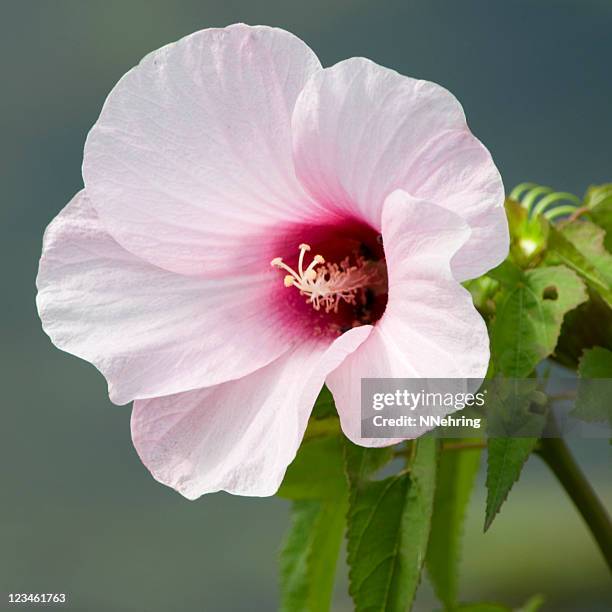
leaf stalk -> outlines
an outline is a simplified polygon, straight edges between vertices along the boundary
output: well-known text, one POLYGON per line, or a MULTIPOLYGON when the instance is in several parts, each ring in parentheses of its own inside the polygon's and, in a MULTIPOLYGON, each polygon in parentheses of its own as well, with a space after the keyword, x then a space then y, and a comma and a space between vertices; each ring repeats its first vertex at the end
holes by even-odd
POLYGON ((602 554, 610 570, 612 571, 612 524, 605 508, 576 462, 565 442, 560 436, 555 421, 550 421, 551 433, 557 437, 542 438, 539 447, 536 452, 548 466, 555 475, 582 516, 602 554))

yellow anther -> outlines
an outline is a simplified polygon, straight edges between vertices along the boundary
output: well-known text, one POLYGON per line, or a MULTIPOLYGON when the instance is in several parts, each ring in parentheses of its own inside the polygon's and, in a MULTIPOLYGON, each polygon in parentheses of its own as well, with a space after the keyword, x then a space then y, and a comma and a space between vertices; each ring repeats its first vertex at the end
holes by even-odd
POLYGON ((310 251, 311 249, 311 247, 307 244, 303 243, 299 245, 299 250, 306 251, 310 251))
POLYGON ((281 263, 282 265, 282 258, 280 257, 275 257, 275 258, 271 260, 270 265, 274 267, 276 267, 280 266, 281 263))
POLYGON ((321 264, 325 263, 325 260, 323 256, 319 254, 316 254, 313 260, 316 264, 321 264))
POLYGON ((292 275, 289 274, 284 277, 284 286, 288 288, 289 287, 293 286, 295 279, 292 275))

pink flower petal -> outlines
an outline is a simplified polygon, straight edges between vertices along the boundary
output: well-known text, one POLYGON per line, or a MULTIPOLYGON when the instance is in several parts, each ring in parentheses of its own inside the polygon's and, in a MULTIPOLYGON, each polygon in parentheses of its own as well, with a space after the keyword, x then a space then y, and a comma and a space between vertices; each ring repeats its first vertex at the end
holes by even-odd
POLYGON ((313 75, 298 98, 293 116, 294 150, 298 177, 315 199, 331 208, 355 213, 375 227, 380 229, 383 200, 396 188, 402 188, 416 198, 428 200, 455 212, 465 219, 472 229, 472 235, 453 260, 453 271, 457 280, 478 276, 502 261, 508 252, 508 231, 503 207, 504 191, 500 176, 487 150, 469 131, 461 105, 447 90, 433 83, 403 76, 363 58, 352 58, 313 75))
POLYGON ((371 327, 359 327, 337 338, 328 348, 321 344, 303 345, 249 376, 217 386, 176 395, 135 402, 132 417, 132 437, 139 456, 157 480, 176 489, 190 500, 206 493, 223 490, 240 495, 263 496, 273 495, 277 491, 287 467, 297 452, 312 408, 327 373, 336 367, 368 337, 371 327))
POLYGON ((398 440, 363 439, 360 434, 360 379, 366 378, 480 378, 485 376, 489 359, 489 342, 485 323, 474 307, 469 292, 453 279, 449 262, 455 253, 469 237, 470 229, 458 215, 431 203, 416 200, 404 192, 396 191, 386 200, 382 216, 382 232, 389 277, 389 299, 385 313, 368 338, 343 364, 328 376, 327 383, 334 396, 344 432, 354 443, 376 446, 394 443, 398 440))
POLYGON ((219 383, 247 374, 271 362, 290 348, 295 334, 282 322, 286 313, 271 299, 270 284, 278 285, 276 275, 268 270, 265 275, 237 276, 216 281, 172 273, 147 263, 123 249, 103 228, 93 208, 82 190, 57 216, 46 231, 37 284, 39 290, 37 302, 44 329, 58 347, 94 363, 107 379, 111 398, 115 403, 125 403, 132 399, 163 395, 219 383))
POLYGON ((295 101, 308 77, 320 70, 320 63, 312 51, 298 38, 280 29, 239 24, 222 29, 202 30, 149 54, 120 80, 108 97, 98 121, 89 134, 85 148, 83 174, 87 193, 109 233, 127 250, 165 269, 190 274, 216 275, 235 271, 274 255, 262 255, 259 237, 267 233, 266 229, 290 222, 315 221, 320 212, 296 179, 292 157, 290 119, 295 101))

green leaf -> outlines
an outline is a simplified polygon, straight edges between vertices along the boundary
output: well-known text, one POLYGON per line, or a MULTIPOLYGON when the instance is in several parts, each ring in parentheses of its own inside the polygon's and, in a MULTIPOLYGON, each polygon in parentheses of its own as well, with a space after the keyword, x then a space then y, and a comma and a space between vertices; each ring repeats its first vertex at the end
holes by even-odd
POLYGON ((547 403, 547 396, 542 391, 536 378, 520 379, 498 376, 486 380, 483 384, 482 389, 488 396, 487 431, 489 438, 504 437, 539 437, 546 423, 547 403))
POLYGON ((346 516, 348 508, 348 483, 344 468, 344 440, 340 430, 338 418, 329 414, 328 406, 321 405, 329 401, 325 388, 317 401, 318 413, 311 418, 302 443, 296 457, 289 467, 277 495, 294 500, 292 523, 281 552, 281 609, 290 612, 316 612, 329 610, 332 595, 337 562, 346 525, 346 516))
MULTIPOLYGON (((563 266, 541 268, 522 271, 507 263, 497 270, 494 277, 503 285, 503 290, 498 294, 496 302, 496 315, 491 327, 492 360, 496 371, 510 377, 522 378, 529 376, 539 362, 554 352, 565 314, 587 299, 587 294, 583 283, 574 272, 563 266)), ((514 484, 518 479, 524 464, 537 443, 537 437, 513 437, 490 438, 488 443, 487 496, 485 516, 485 531, 489 528, 514 484)), ((529 403, 526 398, 525 414, 530 417, 527 424, 532 425, 537 418, 526 413, 529 403)), ((512 416, 521 417, 520 410, 513 412, 512 416)))
POLYGON ((523 281, 523 271, 508 260, 506 260, 486 274, 506 287, 513 287, 519 284, 523 281))
POLYGON ((312 416, 315 419, 322 419, 337 416, 337 414, 333 397, 327 386, 324 386, 318 396, 313 409, 312 416))
POLYGON ((347 534, 348 543, 349 591, 354 602, 356 612, 404 611, 410 607, 418 586, 427 546, 434 496, 436 461, 436 440, 432 437, 426 436, 413 443, 417 445, 408 469, 383 480, 369 480, 365 477, 381 464, 381 450, 363 449, 347 444, 347 472, 350 483, 350 495, 347 534))
POLYGON ((491 304, 493 303, 491 299, 498 287, 498 283, 490 276, 482 276, 478 278, 463 282, 463 286, 470 292, 474 305, 485 318, 491 314, 491 304))
POLYGON ((612 378, 612 351, 601 347, 593 347, 595 348, 585 350, 581 359, 578 370, 580 377, 585 378, 612 378))
POLYGON ((612 183, 606 183, 608 184, 595 185, 591 185, 587 191, 584 198, 584 204, 587 208, 593 209, 604 204, 612 205, 612 183))
POLYGON ((595 292, 589 289, 589 300, 570 312, 565 316, 559 340, 555 349, 555 359, 572 370, 576 370, 580 359, 585 349, 595 346, 612 347, 612 310, 602 298, 595 292))
POLYGON ((487 477, 486 481, 487 495, 484 531, 488 530, 515 482, 519 479, 524 464, 537 444, 537 438, 489 438, 488 445, 487 477))
POLYGON ((597 225, 588 221, 578 220, 564 226, 562 232, 583 255, 588 259, 600 276, 607 284, 608 288, 612 289, 612 254, 606 250, 604 243, 605 231, 597 225))
MULTIPOLYGON (((512 609, 504 605, 495 603, 473 603, 469 604, 463 604, 453 609, 453 612, 512 612, 512 609)), ((544 598, 540 595, 535 595, 519 608, 515 608, 514 612, 537 612, 544 602, 544 598)))
POLYGON ((314 435, 313 430, 322 425, 332 425, 326 421, 311 421, 304 440, 296 457, 287 470, 284 480, 277 494, 288 499, 329 499, 345 495, 347 488, 347 484, 344 470, 343 447, 343 439, 341 435, 314 435))
MULTIPOLYGON (((449 609, 456 607, 458 596, 458 583, 464 516, 481 460, 481 450, 476 448, 462 450, 441 452, 437 470, 437 478, 434 501, 434 508, 431 525, 431 531, 427 551, 426 564, 430 581, 439 600, 449 609)), ((471 442, 468 439, 458 441, 471 442)))
POLYGON ((612 352, 602 347, 595 347, 584 351, 579 363, 578 372, 580 378, 575 405, 571 415, 587 422, 597 421, 612 420, 612 409, 609 398, 612 392, 612 352), (606 379, 598 381, 592 379, 606 379))
POLYGON ((605 201, 602 201, 594 206, 589 212, 590 216, 595 223, 604 230, 605 234, 604 241, 604 245, 608 252, 612 252, 612 187, 605 201))
POLYGON ((542 595, 538 594, 533 596, 519 608, 514 612, 537 612, 541 608, 544 603, 545 599, 542 595))
POLYGON ((345 439, 344 451, 345 469, 349 482, 349 486, 353 488, 357 487, 368 478, 373 475, 392 459, 395 451, 393 446, 377 448, 365 448, 351 443, 345 439))
POLYGON ((510 608, 501 604, 491 603, 470 603, 461 605, 453 609, 453 612, 512 612, 510 608))
POLYGON ((484 531, 488 529, 507 497, 513 485, 519 478, 526 460, 534 449, 546 423, 546 413, 541 408, 546 402, 546 397, 540 391, 537 379, 522 380, 519 385, 513 378, 497 377, 486 381, 486 389, 489 399, 489 405, 495 409, 491 411, 487 424, 489 436, 487 444, 487 474, 486 485, 487 493, 484 531), (531 410, 536 405, 539 410, 531 410))
POLYGON ((345 528, 348 498, 346 494, 341 497, 326 501, 302 500, 293 503, 292 524, 284 542, 280 556, 281 578, 281 610, 288 612, 323 612, 330 609, 337 563, 345 528))
POLYGON ((588 298, 584 285, 576 273, 563 266, 532 269, 523 272, 508 262, 493 271, 493 277, 501 283, 503 288, 496 297, 496 314, 490 329, 492 353, 491 357, 496 371, 512 377, 527 377, 539 362, 553 352, 559 336, 564 315, 588 298))
POLYGON ((604 233, 602 229, 589 222, 583 221, 567 224, 561 231, 551 226, 549 235, 547 261, 554 263, 560 263, 575 271, 578 275, 612 307, 612 257, 603 246, 604 233))

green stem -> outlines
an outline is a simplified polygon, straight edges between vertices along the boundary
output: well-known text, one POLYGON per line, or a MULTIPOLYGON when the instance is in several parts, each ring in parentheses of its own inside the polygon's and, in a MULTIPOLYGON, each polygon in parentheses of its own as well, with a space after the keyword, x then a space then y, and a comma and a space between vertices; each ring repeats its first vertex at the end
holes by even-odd
MULTIPOLYGON (((559 437, 541 438, 541 445, 537 452, 553 472, 579 511, 602 553, 608 566, 612 572, 612 524, 606 510, 575 461, 563 439, 559 437)), ((553 431, 554 436, 559 432, 553 431)))

